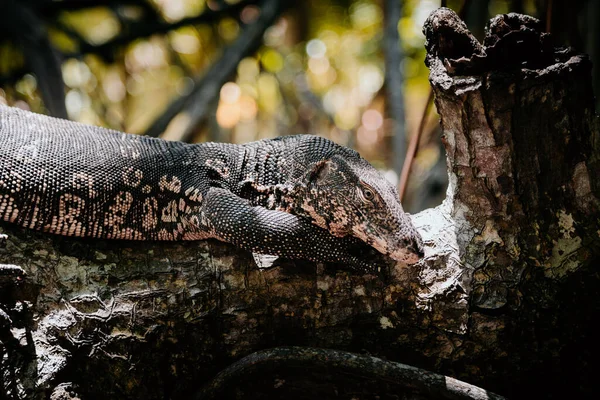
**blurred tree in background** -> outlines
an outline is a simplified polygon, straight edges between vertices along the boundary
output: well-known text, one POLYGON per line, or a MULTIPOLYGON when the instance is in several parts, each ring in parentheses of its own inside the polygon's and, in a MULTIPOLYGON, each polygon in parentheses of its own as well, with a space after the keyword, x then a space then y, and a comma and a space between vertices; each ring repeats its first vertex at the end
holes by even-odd
MULTIPOLYGON (((396 182, 405 156, 408 138, 416 132, 430 91, 424 59, 422 24, 430 12, 442 4, 434 0, 314 0, 302 1, 268 0, 147 0, 143 1, 83 0, 1 0, 0 5, 0 103, 129 132, 192 142, 215 141, 244 142, 294 133, 316 133, 354 148, 396 182)), ((541 19, 561 43, 567 43, 597 59, 600 55, 599 33, 600 1, 504 0, 454 1, 445 4, 456 10, 462 9, 470 29, 481 38, 489 16, 512 11, 527 13, 541 19)), ((409 212, 437 205, 445 195, 446 167, 439 139, 437 118, 428 118, 425 123, 405 203, 409 212)), ((597 67, 594 74, 597 91, 600 79, 597 67)))

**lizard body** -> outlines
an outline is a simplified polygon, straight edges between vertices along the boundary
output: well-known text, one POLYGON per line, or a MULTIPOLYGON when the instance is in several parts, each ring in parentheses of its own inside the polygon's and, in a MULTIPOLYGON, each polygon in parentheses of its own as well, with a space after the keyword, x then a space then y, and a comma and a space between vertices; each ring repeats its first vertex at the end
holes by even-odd
POLYGON ((416 262, 422 253, 420 237, 398 201, 395 188, 356 152, 319 137, 307 135, 290 136, 240 145, 211 143, 188 144, 134 135, 40 115, 0 105, 0 219, 28 228, 66 236, 135 240, 195 240, 215 238, 258 253, 331 262, 344 262, 355 267, 364 266, 358 257, 349 252, 359 239, 397 260, 416 262))

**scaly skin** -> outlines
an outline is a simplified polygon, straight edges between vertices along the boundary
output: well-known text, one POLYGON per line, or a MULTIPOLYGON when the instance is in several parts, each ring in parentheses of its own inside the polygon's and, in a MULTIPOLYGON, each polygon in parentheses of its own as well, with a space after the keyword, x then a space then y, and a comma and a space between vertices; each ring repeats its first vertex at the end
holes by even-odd
POLYGON ((340 262, 356 268, 369 267, 352 250, 360 240, 395 259, 411 263, 417 261, 422 253, 421 240, 398 201, 395 189, 369 164, 355 152, 322 138, 308 135, 290 136, 240 145, 208 143, 202 144, 187 144, 133 135, 44 116, 0 105, 0 219, 28 228, 66 236, 137 240, 195 240, 215 238, 258 253, 326 262, 340 262))

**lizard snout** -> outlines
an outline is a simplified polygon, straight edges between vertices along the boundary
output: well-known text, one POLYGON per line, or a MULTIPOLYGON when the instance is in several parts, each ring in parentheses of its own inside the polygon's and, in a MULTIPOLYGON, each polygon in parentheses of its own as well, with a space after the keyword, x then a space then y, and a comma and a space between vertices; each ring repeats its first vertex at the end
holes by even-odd
POLYGON ((415 254, 420 258, 423 258, 424 256, 424 252, 421 246, 415 241, 414 243, 406 247, 411 252, 415 254))
POLYGON ((424 252, 421 238, 415 233, 416 236, 410 239, 403 238, 397 241, 398 243, 393 250, 389 254, 391 258, 395 260, 404 262, 408 264, 413 264, 421 260, 424 256, 424 252))

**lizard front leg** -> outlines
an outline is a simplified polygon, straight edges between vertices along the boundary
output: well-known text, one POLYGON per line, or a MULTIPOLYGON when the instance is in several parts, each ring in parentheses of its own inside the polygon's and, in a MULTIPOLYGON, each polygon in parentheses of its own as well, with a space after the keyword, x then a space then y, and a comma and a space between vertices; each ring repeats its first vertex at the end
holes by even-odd
POLYGON ((233 244, 244 249, 263 254, 271 254, 289 258, 301 258, 319 262, 332 262, 345 264, 352 268, 363 271, 373 271, 375 266, 364 258, 354 254, 366 254, 361 251, 366 247, 362 242, 352 237, 339 238, 333 236, 325 230, 314 225, 309 221, 301 217, 281 211, 270 210, 259 206, 253 206, 246 200, 225 189, 213 187, 209 189, 203 204, 205 217, 216 238, 233 244))

